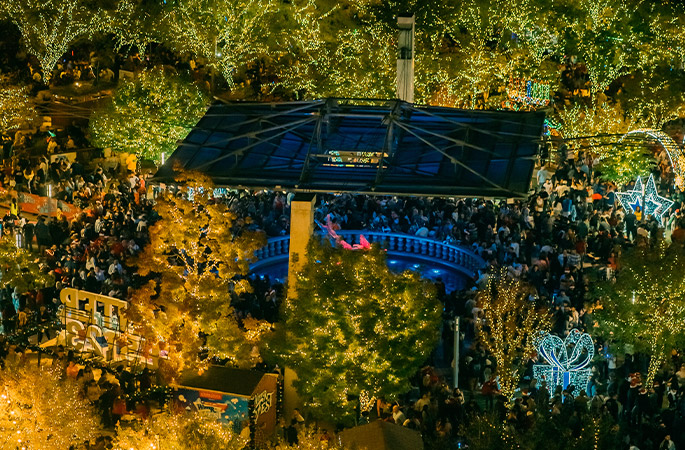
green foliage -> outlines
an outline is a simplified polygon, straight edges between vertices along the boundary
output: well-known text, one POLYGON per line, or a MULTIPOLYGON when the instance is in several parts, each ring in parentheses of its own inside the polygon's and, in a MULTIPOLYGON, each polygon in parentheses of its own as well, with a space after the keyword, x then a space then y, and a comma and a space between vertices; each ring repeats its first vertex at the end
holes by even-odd
POLYGON ((9 84, 6 78, 0 75, 0 133, 5 133, 23 126, 24 125, 32 125, 38 118, 38 116, 33 99, 29 97, 29 89, 26 87, 18 86, 9 84))
POLYGON ((420 368, 436 344, 441 317, 441 304, 437 301, 434 287, 411 271, 396 274, 387 269, 385 253, 375 246, 369 251, 352 251, 333 248, 328 244, 320 244, 315 237, 308 246, 307 261, 297 280, 297 298, 288 298, 283 307, 284 322, 277 325, 277 332, 271 348, 280 362, 296 371, 298 378, 294 385, 314 417, 351 424, 357 400, 348 400, 348 395, 357 396, 363 393, 393 399, 408 390, 410 377, 420 368))
POLYGON ((610 416, 592 417, 586 412, 577 418, 570 420, 557 416, 550 416, 547 410, 543 409, 527 419, 531 421, 527 427, 520 424, 516 428, 492 415, 475 416, 462 430, 466 438, 470 450, 563 450, 571 448, 578 450, 617 450, 622 448, 618 433, 618 427, 610 416), (570 425, 574 420, 580 433, 574 433, 570 425))
POLYGON ((183 139, 204 114, 209 101, 207 96, 200 88, 172 72, 159 68, 155 68, 144 72, 132 80, 123 81, 117 89, 111 101, 101 110, 96 111, 90 121, 90 129, 93 136, 92 143, 102 148, 111 148, 116 151, 134 153, 141 157, 160 160, 162 152, 170 155, 176 148, 177 141, 183 139))
POLYGON ((165 192, 157 198, 156 209, 162 218, 150 228, 150 244, 143 250, 136 263, 140 274, 151 278, 149 283, 134 293, 127 314, 144 338, 153 344, 159 344, 169 351, 170 367, 177 371, 185 365, 195 366, 200 363, 199 356, 202 347, 206 347, 208 355, 231 360, 238 366, 251 367, 261 359, 256 347, 261 335, 269 329, 269 323, 253 320, 239 321, 231 305, 231 293, 240 294, 250 289, 249 283, 240 277, 247 274, 254 252, 265 244, 263 234, 244 230, 245 222, 229 211, 224 201, 213 201, 213 187, 207 179, 192 177, 181 180, 185 188, 194 191, 194 198, 190 200, 165 192))
POLYGON ((54 283, 54 278, 43 269, 38 258, 25 249, 18 249, 15 244, 14 239, 10 236, 0 237, 0 287, 5 288, 9 287, 16 288, 22 293, 32 289, 39 289, 50 285, 54 283))
POLYGON ((601 179, 608 181, 612 181, 618 185, 624 185, 634 180, 639 176, 646 179, 656 166, 656 162, 653 151, 642 143, 637 143, 625 141, 620 144, 611 146, 603 150, 605 155, 594 168, 597 173, 601 174, 601 179))
POLYGON ((66 449, 95 438, 101 430, 98 410, 82 395, 81 388, 75 381, 62 379, 64 375, 61 368, 42 368, 32 365, 28 367, 0 370, 0 381, 2 388, 0 395, 0 438, 5 448, 24 448, 38 450, 66 449))
POLYGON ((685 261, 682 242, 669 244, 660 238, 648 243, 643 241, 640 245, 624 253, 619 260, 619 270, 614 283, 599 283, 594 294, 600 301, 595 313, 603 338, 612 339, 620 350, 626 345, 632 346, 635 351, 647 353, 652 357, 648 382, 650 382, 663 361, 673 348, 679 348, 685 344, 685 335, 681 326, 685 320, 685 261))
POLYGON ((167 412, 154 415, 150 420, 135 423, 133 427, 125 427, 117 426, 116 436, 113 441, 113 450, 128 450, 133 448, 141 450, 152 450, 162 448, 168 450, 238 450, 246 448, 247 440, 233 432, 230 427, 219 422, 213 414, 208 411, 198 411, 200 412, 175 414, 167 412))

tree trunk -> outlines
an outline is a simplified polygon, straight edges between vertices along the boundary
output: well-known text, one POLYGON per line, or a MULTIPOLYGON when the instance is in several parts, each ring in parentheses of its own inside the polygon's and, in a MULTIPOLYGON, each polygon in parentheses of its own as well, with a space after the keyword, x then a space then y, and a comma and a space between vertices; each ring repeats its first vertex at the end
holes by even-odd
POLYGON ((645 387, 649 389, 653 385, 654 379, 664 360, 664 356, 663 352, 656 352, 651 355, 649 365, 647 377, 646 381, 646 385, 645 387))

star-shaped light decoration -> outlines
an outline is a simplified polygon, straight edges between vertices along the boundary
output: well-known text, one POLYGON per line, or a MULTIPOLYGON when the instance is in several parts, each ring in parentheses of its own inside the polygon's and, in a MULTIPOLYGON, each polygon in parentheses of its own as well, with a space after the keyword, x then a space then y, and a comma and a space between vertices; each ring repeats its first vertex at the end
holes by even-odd
POLYGON ((644 187, 641 179, 638 175, 635 185, 633 189, 625 192, 617 192, 620 203, 627 212, 636 211, 637 208, 641 206, 644 198, 644 206, 640 209, 648 216, 654 216, 657 220, 661 221, 662 217, 670 208, 674 202, 666 198, 659 195, 657 189, 656 184, 651 174, 648 181, 644 187))

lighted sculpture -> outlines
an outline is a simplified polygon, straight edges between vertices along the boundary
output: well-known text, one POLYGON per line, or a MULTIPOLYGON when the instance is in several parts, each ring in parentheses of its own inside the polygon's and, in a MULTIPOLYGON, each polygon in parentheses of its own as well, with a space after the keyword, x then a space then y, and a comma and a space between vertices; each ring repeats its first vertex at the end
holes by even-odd
POLYGON ((539 355, 548 364, 538 364, 533 367, 534 376, 539 382, 545 380, 549 390, 552 395, 557 385, 565 389, 571 385, 575 387, 577 391, 586 390, 591 375, 590 364, 594 354, 594 346, 591 336, 574 328, 564 340, 547 332, 543 333, 539 339, 538 349, 539 355))
POLYGON ((654 216, 658 221, 662 221, 662 216, 668 212, 674 202, 658 194, 656 184, 651 174, 645 186, 644 187, 641 179, 638 175, 635 185, 633 189, 625 192, 617 192, 618 199, 626 212, 636 211, 638 207, 649 216, 654 216))

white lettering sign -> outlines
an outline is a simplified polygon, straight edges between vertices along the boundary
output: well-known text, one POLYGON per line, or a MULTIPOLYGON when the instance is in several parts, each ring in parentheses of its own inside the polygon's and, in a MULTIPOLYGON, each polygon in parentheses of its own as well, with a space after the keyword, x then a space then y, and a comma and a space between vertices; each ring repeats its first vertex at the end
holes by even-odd
POLYGON ((272 402, 273 392, 264 391, 253 396, 254 404, 254 410, 257 417, 262 414, 266 413, 272 407, 272 402))
POLYGON ((124 315, 127 305, 126 301, 102 295, 70 288, 65 288, 60 293, 60 297, 65 309, 59 314, 65 329, 60 333, 59 342, 63 342, 67 348, 73 349, 79 352, 91 352, 107 361, 127 361, 131 363, 153 365, 159 352, 148 352, 141 337, 129 332, 128 323, 124 315))

